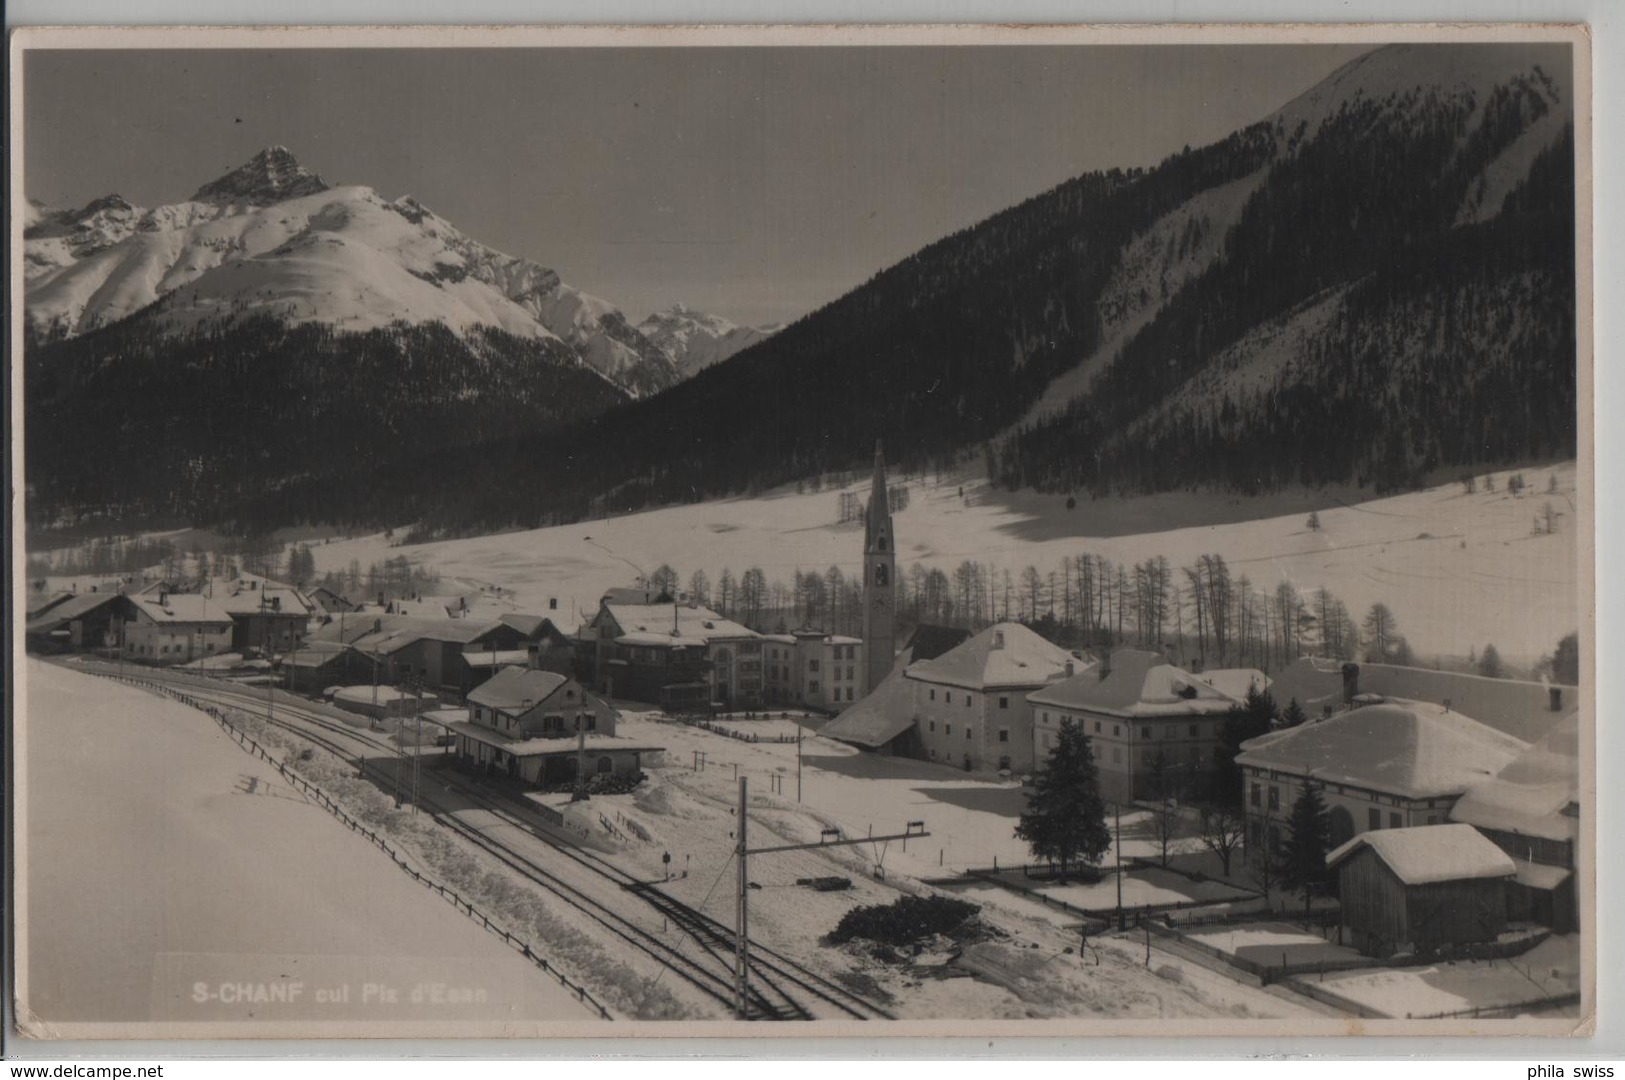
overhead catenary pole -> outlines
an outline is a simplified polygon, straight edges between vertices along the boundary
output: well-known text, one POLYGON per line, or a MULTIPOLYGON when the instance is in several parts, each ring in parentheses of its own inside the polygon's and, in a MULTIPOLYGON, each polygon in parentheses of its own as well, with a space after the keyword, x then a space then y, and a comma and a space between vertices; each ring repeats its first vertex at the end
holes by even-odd
POLYGON ((904 833, 881 836, 868 835, 855 839, 843 839, 837 829, 825 829, 818 842, 775 845, 752 850, 747 845, 748 798, 747 777, 739 777, 738 825, 736 829, 736 964, 735 981, 737 998, 736 1007, 739 1019, 748 1019, 748 897, 749 893, 748 856, 834 847, 855 846, 899 839, 929 837, 922 821, 908 822, 904 833))
POLYGON ((738 820, 736 830, 736 969, 735 976, 738 1018, 748 1020, 748 854, 747 840, 748 802, 748 778, 742 776, 739 780, 738 820))
POLYGON ((1120 932, 1125 929, 1126 924, 1122 901, 1122 870, 1121 847, 1121 808, 1120 803, 1114 803, 1115 825, 1114 846, 1116 869, 1116 883, 1118 924, 1120 932))

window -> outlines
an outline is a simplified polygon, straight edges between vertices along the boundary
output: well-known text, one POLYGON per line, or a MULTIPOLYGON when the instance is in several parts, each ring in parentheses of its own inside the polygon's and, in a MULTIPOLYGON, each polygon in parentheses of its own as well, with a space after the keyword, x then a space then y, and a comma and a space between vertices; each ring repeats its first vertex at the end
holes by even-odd
POLYGON ((998 741, 1002 743, 1009 743, 1009 729, 999 729, 998 741))
POLYGON ((1267 804, 1269 810, 1276 811, 1280 809, 1280 789, 1275 785, 1269 785, 1267 804))
POLYGON ((1112 728, 1112 735, 1114 738, 1120 736, 1120 725, 1114 724, 1112 728))
POLYGON ((971 725, 966 725, 965 732, 965 736, 968 741, 973 738, 973 729, 971 725))
POLYGON ((999 759, 999 770, 1008 770, 1011 766, 1011 759, 1007 756, 1001 756, 999 759))
POLYGON ((1188 733, 1189 737, 1194 739, 1200 737, 1200 726, 1194 723, 1189 725, 1189 729, 1188 733))
POLYGON ((852 687, 848 687, 846 691, 846 700, 850 702, 854 700, 854 690, 852 687))
POLYGON ((929 699, 935 702, 936 696, 935 689, 929 689, 929 699))
POLYGON ((1250 785, 1249 802, 1252 807, 1257 808, 1261 807, 1262 799, 1262 788, 1259 783, 1254 782, 1250 785))
POLYGON ((558 605, 558 601, 556 597, 549 598, 549 610, 557 610, 558 605))
POLYGON ((971 707, 972 703, 972 699, 971 695, 967 692, 965 702, 966 708, 971 707))
POLYGON ((1427 818, 1427 825, 1435 825, 1439 823, 1439 819, 1438 815, 1430 814, 1427 818))
POLYGON ((1375 807, 1368 809, 1368 830, 1379 830, 1381 827, 1381 811, 1375 807))
POLYGON ((929 722, 929 731, 934 733, 936 730, 936 723, 934 719, 929 722))
POLYGON ((945 735, 951 736, 952 732, 952 727, 951 723, 946 723, 944 726, 944 731, 945 735))
POLYGON ((810 659, 808 665, 809 672, 819 672, 819 662, 817 659, 810 659))
POLYGON ((1044 710, 1041 714, 1042 723, 1043 722, 1047 724, 1049 720, 1049 714, 1044 710))
POLYGON ((1097 720, 1094 724, 1094 734, 1102 734, 1102 722, 1097 720))
POLYGON ((1002 695, 999 699, 999 709, 1008 709, 1008 697, 1002 695))
POLYGON ((929 753, 931 760, 935 760, 937 755, 936 749, 930 749, 929 753))
POLYGON ((1144 739, 1149 740, 1153 738, 1153 729, 1147 725, 1142 725, 1141 732, 1141 738, 1144 739))
POLYGON ((1395 811, 1390 813, 1389 818, 1389 827, 1396 829, 1403 827, 1403 819, 1400 812, 1395 811))
POLYGON ((808 693, 817 693, 819 690, 819 684, 817 680, 810 680, 808 686, 808 693))

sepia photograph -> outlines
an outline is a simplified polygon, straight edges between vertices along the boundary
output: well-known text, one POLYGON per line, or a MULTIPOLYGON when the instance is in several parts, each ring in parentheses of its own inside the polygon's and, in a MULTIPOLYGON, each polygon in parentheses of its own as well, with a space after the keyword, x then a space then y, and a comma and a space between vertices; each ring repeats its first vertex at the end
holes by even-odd
POLYGON ((913 28, 464 30, 22 29, 11 40, 11 825, 15 1023, 26 1040, 413 1037, 1585 1034, 1596 1016, 1590 40, 1579 26, 1317 28, 913 28))

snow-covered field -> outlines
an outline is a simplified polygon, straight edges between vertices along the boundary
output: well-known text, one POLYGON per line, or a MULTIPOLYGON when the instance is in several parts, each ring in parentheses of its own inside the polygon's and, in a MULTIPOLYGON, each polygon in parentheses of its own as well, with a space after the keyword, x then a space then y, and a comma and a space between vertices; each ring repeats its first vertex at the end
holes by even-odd
MULTIPOLYGON (((1521 957, 1492 961, 1461 961, 1424 967, 1328 974, 1323 981, 1326 989, 1397 1018, 1428 1016, 1470 1009, 1519 1004, 1578 991, 1580 970, 1578 935, 1552 937, 1521 957)), ((1568 1015, 1578 1015, 1578 1007, 1572 1007, 1568 1015)))
POLYGON ((1357 959, 1360 955, 1356 949, 1336 944, 1334 928, 1332 940, 1328 940, 1320 934, 1288 923, 1251 923, 1238 925, 1195 929, 1187 932, 1187 937, 1243 959, 1266 965, 1292 964, 1357 959))
POLYGON ((20 1020, 36 1035, 85 1033, 84 1024, 225 1023, 248 1033, 283 1022, 410 1022, 418 1034, 531 1029, 531 1023, 594 1019, 568 992, 430 891, 414 883, 385 856, 285 783, 272 767, 241 750, 198 710, 88 675, 29 660, 21 729, 19 850, 20 1020), (412 1001, 413 990, 433 986, 470 991, 469 1001, 412 1001), (294 981, 304 987, 292 1001, 260 1000, 294 981), (348 1000, 318 1002, 318 992, 349 987, 348 1000))
MULTIPOLYGON (((1018 573, 1029 564, 1046 573, 1068 556, 1091 553, 1131 565, 1162 554, 1177 568, 1193 564, 1202 553, 1218 554, 1262 590, 1290 580, 1301 592, 1328 587, 1358 620, 1374 601, 1386 602, 1412 646, 1422 654, 1464 655, 1493 641, 1505 661, 1527 664, 1552 651, 1558 639, 1579 626, 1576 469, 1573 462, 1522 470, 1529 487, 1520 498, 1506 493, 1507 471, 1497 472, 1492 493, 1481 477, 1474 495, 1456 484, 1350 505, 1321 506, 1319 531, 1308 529, 1301 498, 1245 500, 1195 495, 1084 502, 1068 512, 1061 497, 1002 493, 967 477, 910 477, 910 505, 895 516, 900 561, 951 570, 966 559, 1018 573), (1532 535, 1533 518, 1549 501, 1561 515, 1555 535, 1532 535), (1231 522, 1158 531, 1156 523, 1163 514, 1231 522)), ((836 524, 839 489, 867 494, 866 477, 846 488, 709 502, 563 526, 394 548, 382 533, 314 546, 318 570, 342 571, 355 559, 364 567, 397 555, 438 568, 446 577, 510 588, 520 609, 546 612, 551 599, 567 624, 592 614, 603 592, 669 563, 683 578, 702 568, 715 583, 723 571, 760 567, 770 581, 836 565, 851 573, 861 553, 861 524, 836 524)))

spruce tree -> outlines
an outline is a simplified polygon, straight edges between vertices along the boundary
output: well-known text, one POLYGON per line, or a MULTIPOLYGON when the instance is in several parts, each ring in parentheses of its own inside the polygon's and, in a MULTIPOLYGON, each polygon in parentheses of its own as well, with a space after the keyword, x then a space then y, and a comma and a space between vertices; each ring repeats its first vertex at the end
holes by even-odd
POLYGON ((1330 877, 1326 864, 1330 836, 1329 811, 1316 784, 1307 784, 1293 806, 1290 818, 1290 834, 1283 846, 1281 864, 1282 883, 1289 889, 1301 891, 1304 899, 1306 920, 1309 915, 1313 893, 1324 886, 1330 877))
POLYGON ((1243 742, 1269 732, 1281 715, 1275 700, 1268 690, 1250 686, 1243 702, 1234 706, 1227 712, 1220 732, 1220 746, 1215 749, 1215 798, 1222 807, 1241 807, 1244 796, 1243 772, 1234 762, 1243 742))
POLYGON ((1081 727, 1069 721, 1062 721, 1057 742, 1039 775, 1015 830, 1015 837, 1027 841, 1035 857, 1059 863, 1063 874, 1074 860, 1097 866, 1111 846, 1111 835, 1106 824, 1106 806, 1100 792, 1099 776, 1090 740, 1081 727))
POLYGON ((1279 728, 1290 728, 1298 726, 1306 722, 1307 716, 1295 697, 1289 701, 1288 706, 1282 711, 1279 722, 1279 728))

